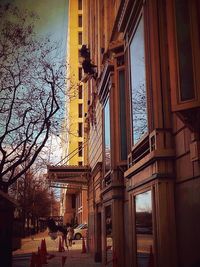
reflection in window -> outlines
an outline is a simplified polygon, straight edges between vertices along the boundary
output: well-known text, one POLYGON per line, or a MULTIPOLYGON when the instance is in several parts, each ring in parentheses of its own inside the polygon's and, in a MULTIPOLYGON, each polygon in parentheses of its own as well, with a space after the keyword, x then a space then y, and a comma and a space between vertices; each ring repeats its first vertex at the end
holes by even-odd
POLYGON ((108 99, 105 106, 104 111, 104 148, 105 166, 105 173, 110 170, 111 164, 111 155, 110 151, 111 147, 110 132, 110 104, 109 99, 108 99))
POLYGON ((106 261, 107 263, 112 261, 112 253, 113 249, 112 234, 112 211, 111 206, 109 206, 105 208, 105 221, 106 237, 106 261))
POLYGON ((180 91, 181 101, 184 101, 189 100, 195 97, 194 89, 193 74, 192 50, 191 38, 190 27, 189 4, 189 0, 177 0, 175 1, 176 13, 176 18, 177 36, 177 40, 179 56, 179 62, 180 84, 180 91))
POLYGON ((136 221, 136 231, 137 253, 137 267, 148 267, 149 262, 152 255, 150 255, 150 251, 152 250, 153 245, 153 241, 152 220, 152 200, 151 191, 147 191, 147 192, 140 194, 135 197, 136 221))
POLYGON ((133 143, 135 144, 141 137, 141 136, 147 132, 147 118, 146 95, 146 81, 145 62, 145 58, 144 35, 144 25, 143 16, 141 18, 134 35, 130 45, 130 56, 131 68, 132 100, 132 113, 133 135, 133 143))

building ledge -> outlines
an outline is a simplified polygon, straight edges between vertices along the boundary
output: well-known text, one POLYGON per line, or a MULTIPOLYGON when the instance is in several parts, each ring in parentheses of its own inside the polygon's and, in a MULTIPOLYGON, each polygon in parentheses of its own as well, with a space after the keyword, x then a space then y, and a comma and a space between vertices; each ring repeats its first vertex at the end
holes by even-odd
POLYGON ((151 152, 147 155, 145 156, 138 162, 132 166, 124 173, 124 177, 126 178, 130 178, 137 173, 151 164, 157 160, 166 159, 171 159, 175 157, 175 153, 173 149, 159 149, 151 152))

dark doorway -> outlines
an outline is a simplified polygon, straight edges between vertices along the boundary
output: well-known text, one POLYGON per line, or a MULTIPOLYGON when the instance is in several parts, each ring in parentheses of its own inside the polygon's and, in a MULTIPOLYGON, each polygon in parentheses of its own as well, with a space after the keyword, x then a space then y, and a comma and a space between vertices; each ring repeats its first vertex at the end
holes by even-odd
POLYGON ((95 256, 95 262, 101 262, 102 260, 102 245, 101 234, 102 236, 101 227, 102 227, 101 222, 101 212, 98 212, 97 215, 97 227, 96 231, 97 235, 97 244, 95 256))

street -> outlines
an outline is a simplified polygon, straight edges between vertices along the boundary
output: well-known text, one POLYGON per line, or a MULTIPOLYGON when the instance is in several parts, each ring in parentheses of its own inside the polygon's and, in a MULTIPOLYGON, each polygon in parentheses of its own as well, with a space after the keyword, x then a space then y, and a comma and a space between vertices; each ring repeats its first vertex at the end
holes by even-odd
POLYGON ((38 248, 41 244, 41 240, 45 238, 48 255, 47 260, 47 264, 44 266, 53 267, 63 267, 61 266, 68 267, 72 266, 75 267, 92 267, 103 266, 99 263, 95 263, 89 254, 85 253, 81 253, 82 251, 82 240, 73 241, 73 246, 63 252, 58 252, 59 242, 59 238, 52 240, 48 235, 47 230, 46 232, 35 235, 33 241, 30 237, 22 239, 22 243, 21 248, 13 252, 13 267, 29 267, 31 258, 32 252, 37 252, 38 248), (62 265, 63 260, 66 256, 66 262, 62 265))

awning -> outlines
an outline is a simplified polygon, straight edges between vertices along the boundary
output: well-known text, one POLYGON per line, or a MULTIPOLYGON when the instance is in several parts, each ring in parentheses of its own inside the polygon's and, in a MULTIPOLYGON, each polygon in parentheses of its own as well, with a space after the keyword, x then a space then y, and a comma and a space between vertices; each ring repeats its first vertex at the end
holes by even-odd
POLYGON ((73 166, 70 165, 66 166, 47 166, 48 175, 48 179, 54 183, 69 184, 73 185, 82 186, 87 185, 87 178, 89 174, 89 170, 88 166, 73 166))

